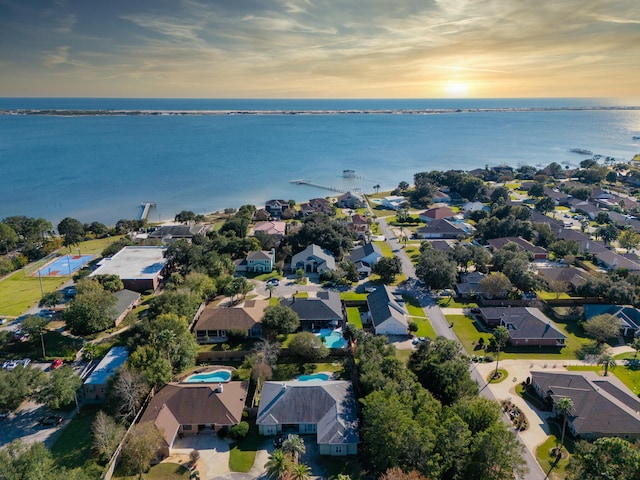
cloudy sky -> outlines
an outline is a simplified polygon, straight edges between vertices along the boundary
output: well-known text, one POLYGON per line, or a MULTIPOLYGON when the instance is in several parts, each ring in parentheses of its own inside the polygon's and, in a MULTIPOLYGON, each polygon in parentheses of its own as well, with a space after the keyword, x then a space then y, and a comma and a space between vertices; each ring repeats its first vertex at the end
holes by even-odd
POLYGON ((0 0, 0 96, 176 97, 390 98, 487 97, 640 97, 640 9, 636 0, 181 0, 0 0))

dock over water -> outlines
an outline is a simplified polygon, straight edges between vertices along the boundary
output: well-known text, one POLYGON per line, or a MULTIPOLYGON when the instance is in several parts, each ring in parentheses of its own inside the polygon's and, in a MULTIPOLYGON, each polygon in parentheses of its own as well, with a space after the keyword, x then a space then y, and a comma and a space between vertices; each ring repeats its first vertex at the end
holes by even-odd
POLYGON ((140 220, 146 221, 148 218, 150 211, 151 207, 156 207, 156 203, 154 202, 143 202, 141 203, 142 211, 140 216, 140 220))
POLYGON ((289 183, 294 183, 299 185, 303 185, 310 186, 330 191, 340 193, 345 193, 348 191, 329 186, 327 186, 314 183, 308 180, 303 179, 299 179, 297 180, 290 180, 292 181, 289 183))

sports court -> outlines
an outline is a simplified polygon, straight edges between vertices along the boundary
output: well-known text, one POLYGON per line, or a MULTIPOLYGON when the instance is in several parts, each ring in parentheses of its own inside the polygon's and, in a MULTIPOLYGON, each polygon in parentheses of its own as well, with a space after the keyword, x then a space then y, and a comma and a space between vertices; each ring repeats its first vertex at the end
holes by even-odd
POLYGON ((45 277, 51 277, 70 276, 75 272, 91 261, 96 256, 92 255, 65 255, 56 258, 49 263, 39 269, 33 276, 37 275, 45 277))

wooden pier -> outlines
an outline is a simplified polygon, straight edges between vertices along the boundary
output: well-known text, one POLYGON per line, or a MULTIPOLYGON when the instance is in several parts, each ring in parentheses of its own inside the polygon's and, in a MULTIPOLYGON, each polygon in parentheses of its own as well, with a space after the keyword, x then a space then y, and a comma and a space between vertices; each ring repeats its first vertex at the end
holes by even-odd
POLYGON ((140 220, 145 221, 148 219, 149 214, 152 207, 156 207, 156 203, 154 202, 143 202, 141 203, 142 211, 140 216, 140 220))
POLYGON ((294 183, 300 185, 312 186, 313 187, 339 193, 344 193, 348 192, 346 190, 338 189, 334 187, 317 184, 305 179, 300 179, 298 180, 291 180, 291 183, 294 183))

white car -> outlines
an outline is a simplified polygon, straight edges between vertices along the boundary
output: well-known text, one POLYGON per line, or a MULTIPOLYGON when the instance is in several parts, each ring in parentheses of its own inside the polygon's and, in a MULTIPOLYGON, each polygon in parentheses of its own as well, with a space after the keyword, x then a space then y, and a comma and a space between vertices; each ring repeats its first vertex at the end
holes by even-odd
POLYGON ((24 367, 25 367, 31 363, 31 359, 29 358, 25 358, 21 361, 24 367))
POLYGON ((279 280, 277 279, 271 279, 266 282, 267 285, 279 286, 279 280))
POLYGON ((21 362, 17 361, 11 361, 6 367, 7 370, 9 371, 13 371, 19 365, 21 365, 21 362))

